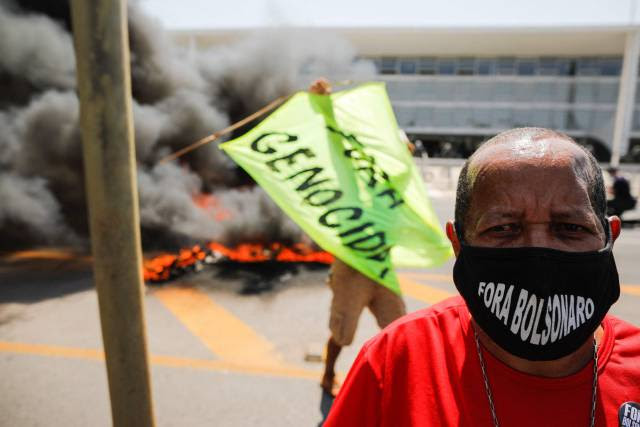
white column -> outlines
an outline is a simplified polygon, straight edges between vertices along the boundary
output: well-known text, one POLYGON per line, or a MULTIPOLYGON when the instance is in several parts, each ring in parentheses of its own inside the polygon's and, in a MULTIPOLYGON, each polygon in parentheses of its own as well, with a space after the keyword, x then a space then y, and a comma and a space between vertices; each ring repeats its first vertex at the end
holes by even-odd
POLYGON ((611 162, 611 166, 618 166, 621 154, 625 154, 628 150, 630 134, 635 103, 636 86, 638 71, 638 65, 640 49, 640 31, 636 30, 628 33, 626 37, 625 50, 619 88, 617 107, 615 117, 612 147, 611 162))

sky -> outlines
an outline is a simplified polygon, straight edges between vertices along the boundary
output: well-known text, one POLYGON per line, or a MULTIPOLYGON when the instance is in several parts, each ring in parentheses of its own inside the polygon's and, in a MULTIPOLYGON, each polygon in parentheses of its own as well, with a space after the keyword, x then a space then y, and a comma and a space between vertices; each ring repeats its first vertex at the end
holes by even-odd
POLYGON ((639 0, 433 0, 217 0, 138 0, 146 11, 157 18, 169 29, 218 29, 251 28, 272 26, 321 27, 413 27, 417 28, 434 27, 471 27, 475 28, 490 27, 607 26, 623 26, 640 23, 639 0))

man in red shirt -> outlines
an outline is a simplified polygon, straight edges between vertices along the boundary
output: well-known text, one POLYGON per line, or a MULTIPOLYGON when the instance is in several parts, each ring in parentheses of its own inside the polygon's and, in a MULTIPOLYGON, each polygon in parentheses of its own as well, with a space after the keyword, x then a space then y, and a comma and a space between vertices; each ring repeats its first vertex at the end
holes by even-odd
POLYGON ((640 422, 640 329, 605 313, 620 295, 618 277, 611 249, 620 232, 620 219, 606 216, 606 197, 601 170, 593 156, 564 134, 541 128, 523 128, 504 132, 489 140, 466 162, 459 179, 456 198, 455 223, 448 222, 446 230, 457 257, 454 269, 454 282, 461 295, 397 320, 366 344, 360 352, 324 426, 639 426, 640 422))

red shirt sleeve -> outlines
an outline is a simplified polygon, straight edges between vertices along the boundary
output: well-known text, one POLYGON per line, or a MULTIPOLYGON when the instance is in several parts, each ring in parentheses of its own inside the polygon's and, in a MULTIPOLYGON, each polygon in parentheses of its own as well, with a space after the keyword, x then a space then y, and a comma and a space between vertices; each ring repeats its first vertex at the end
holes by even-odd
POLYGON ((381 390, 382 386, 367 358, 367 346, 365 345, 354 362, 344 383, 332 406, 324 427, 334 427, 364 425, 369 426, 375 426, 380 424, 381 396, 381 390))

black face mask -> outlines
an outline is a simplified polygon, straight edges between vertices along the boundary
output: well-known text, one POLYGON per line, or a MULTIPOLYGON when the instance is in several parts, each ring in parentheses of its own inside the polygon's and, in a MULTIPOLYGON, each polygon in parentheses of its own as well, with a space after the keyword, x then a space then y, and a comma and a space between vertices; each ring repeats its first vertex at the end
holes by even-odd
POLYGON ((463 244, 454 266, 454 283, 463 297, 474 319, 493 341, 511 354, 531 361, 554 360, 573 353, 590 338, 600 324, 612 304, 618 299, 620 291, 618 275, 612 251, 612 243, 609 231, 606 248, 591 252, 569 252, 546 248, 531 247, 509 248, 493 248, 468 246, 463 244))

